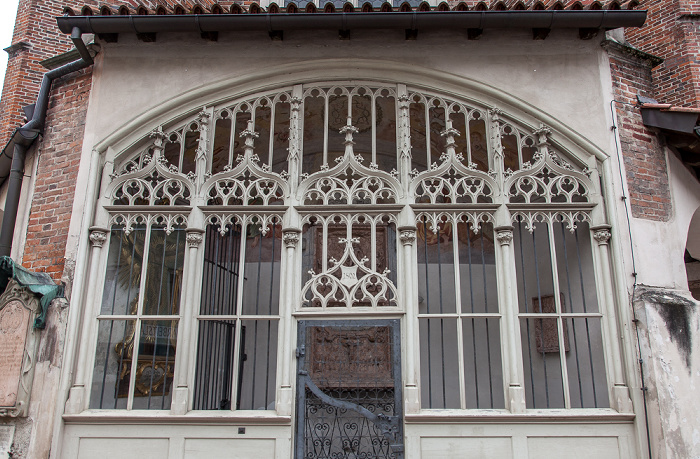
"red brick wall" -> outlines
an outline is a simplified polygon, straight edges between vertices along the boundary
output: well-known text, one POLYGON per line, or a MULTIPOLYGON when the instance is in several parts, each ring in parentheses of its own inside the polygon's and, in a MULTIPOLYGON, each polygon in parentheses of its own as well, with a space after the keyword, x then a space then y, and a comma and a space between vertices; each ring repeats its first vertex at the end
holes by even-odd
POLYGON ((643 124, 636 97, 638 93, 649 98, 655 95, 650 61, 628 54, 623 51, 612 49, 610 53, 611 70, 619 135, 624 165, 627 177, 628 197, 633 217, 662 221, 666 221, 670 218, 672 209, 665 151, 656 134, 647 129, 643 124))
POLYGON ((22 264, 31 270, 48 272, 57 282, 63 274, 65 249, 73 202, 76 192, 75 185, 81 154, 85 120, 91 84, 91 76, 90 68, 55 81, 47 114, 45 135, 38 145, 38 162, 34 195, 31 206, 27 236, 22 264))
POLYGON ((662 102, 681 106, 700 107, 700 37, 696 15, 700 14, 700 0, 642 0, 639 8, 648 9, 648 20, 642 28, 626 30, 626 38, 634 47, 662 58, 664 62, 653 69, 652 75, 656 89, 652 96, 662 102))

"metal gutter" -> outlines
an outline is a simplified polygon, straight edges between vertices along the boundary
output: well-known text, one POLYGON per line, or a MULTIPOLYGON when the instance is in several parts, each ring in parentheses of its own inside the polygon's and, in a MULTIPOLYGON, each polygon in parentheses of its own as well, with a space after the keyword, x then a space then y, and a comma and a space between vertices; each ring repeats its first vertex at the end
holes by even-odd
POLYGON ((642 27, 648 13, 644 10, 523 10, 503 11, 450 11, 406 12, 294 13, 239 14, 170 15, 102 16, 66 16, 56 18, 61 32, 69 33, 77 26, 84 33, 108 34, 133 33, 139 34, 173 32, 190 32, 205 33, 209 32, 323 29, 349 30, 354 29, 482 29, 507 28, 560 29, 564 28, 611 29, 622 27, 642 27))
POLYGON ((54 80, 92 65, 93 60, 81 37, 83 32, 78 28, 71 28, 71 38, 82 59, 80 59, 49 71, 44 74, 30 120, 21 127, 16 128, 0 155, 0 186, 8 179, 8 188, 5 203, 3 220, 0 229, 0 256, 10 256, 24 172, 26 153, 33 143, 43 131, 52 83, 54 80))

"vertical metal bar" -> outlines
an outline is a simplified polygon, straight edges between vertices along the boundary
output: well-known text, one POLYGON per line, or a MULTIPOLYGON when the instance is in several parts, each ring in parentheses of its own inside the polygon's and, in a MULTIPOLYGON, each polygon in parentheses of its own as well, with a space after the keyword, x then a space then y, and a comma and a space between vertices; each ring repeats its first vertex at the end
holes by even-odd
MULTIPOLYGON (((236 260, 238 267, 237 292, 236 305, 236 315, 242 314, 243 289, 243 285, 245 278, 245 264, 247 221, 243 221, 240 225, 240 238, 238 260, 236 260)), ((234 338, 236 343, 234 354, 233 368, 236 373, 233 376, 239 384, 232 385, 231 401, 236 401, 236 409, 239 409, 240 401, 240 383, 242 375, 241 370, 241 350, 244 346, 242 332, 241 320, 240 319, 235 322, 236 329, 234 334, 234 338)))
MULTIPOLYGON (((525 312, 529 313, 529 306, 527 290, 527 283, 525 273, 524 252, 522 234, 522 222, 520 217, 517 221, 519 245, 520 249, 520 260, 521 270, 525 304, 525 312)), ((535 395, 535 390, 533 369, 531 344, 530 325, 529 319, 525 318, 528 348, 528 355, 531 385, 531 393, 533 404, 533 408, 537 407, 535 395)))
MULTIPOLYGON (((594 407, 597 407, 597 394, 595 381, 593 361, 588 317, 584 318, 585 324, 589 359, 589 363, 591 370, 591 378, 594 401, 594 407)), ((577 227, 574 231, 576 246, 579 275, 581 287, 582 303, 584 313, 587 313, 587 308, 585 294, 585 290, 583 278, 583 273, 578 235, 578 230, 577 227)), ((572 318, 572 325, 574 321, 572 318)))
POLYGON ((426 152, 426 166, 427 170, 430 170, 431 160, 431 144, 430 139, 431 135, 430 128, 430 113, 428 101, 426 99, 425 106, 425 130, 426 152))
POLYGON ((557 324, 559 348, 560 364, 562 382, 562 386, 565 408, 569 409, 571 407, 570 400, 570 395, 568 381, 568 372, 565 347, 563 322, 562 315, 561 295, 557 264, 557 260, 553 221, 547 222, 548 242, 549 254, 552 273, 552 279, 553 285, 555 306, 557 315, 557 324))
MULTIPOLYGON (((540 283, 539 267, 537 253, 537 248, 535 230, 531 232, 532 237, 535 266, 537 290, 539 313, 543 312, 541 288, 540 283)), ((544 344, 544 319, 537 319, 541 320, 540 333, 540 341, 542 344, 542 354, 544 377, 545 388, 546 408, 550 407, 547 370, 546 359, 544 344)))
MULTIPOLYGON (((444 327, 444 320, 441 316, 440 321, 441 354, 442 386, 442 390, 443 408, 446 408, 446 393, 445 358, 444 327)), ((438 225, 437 251, 438 263, 439 295, 439 311, 441 315, 444 312, 443 307, 443 297, 442 274, 441 249, 440 244, 440 229, 438 225)))
POLYGON ((273 101, 271 101, 270 104, 271 105, 270 110, 270 127, 268 149, 268 163, 270 167, 270 170, 272 170, 273 163, 274 143, 275 124, 276 108, 277 104, 273 101))
MULTIPOLYGON (((426 312, 430 314, 430 295, 429 270, 427 242, 427 220, 424 215, 423 220, 424 248, 425 270, 426 302, 426 312)), ((433 408, 432 399, 433 392, 432 389, 432 373, 431 350, 432 346, 430 326, 430 318, 425 319, 427 324, 427 339, 428 367, 428 386, 429 408, 433 408)))
MULTIPOLYGON (((477 409, 480 407, 478 377, 479 372, 477 366, 477 345, 475 333, 475 319, 472 315, 471 320, 473 356, 472 355, 473 363, 473 373, 475 388, 475 400, 477 409)), ((474 314, 474 308, 475 304, 474 299, 473 263, 472 256, 471 235, 468 228, 467 241, 467 248, 469 268, 470 290, 470 310, 471 314, 474 314)))
POLYGON ((453 251, 453 260, 455 288, 455 306, 457 314, 457 342, 458 364, 458 379, 459 385, 460 407, 466 410, 466 389, 464 356, 463 333, 461 294, 461 281, 459 251, 459 217, 453 219, 452 223, 453 227, 453 241, 452 245, 453 251))
POLYGON ((227 320, 226 327, 226 336, 224 358, 224 369, 223 373, 224 377, 224 386, 221 395, 223 397, 222 401, 227 400, 228 402, 226 406, 220 403, 219 409, 231 409, 231 399, 229 397, 231 393, 232 378, 231 377, 231 360, 233 348, 233 334, 235 326, 235 321, 233 327, 227 320))
MULTIPOLYGON (((266 366, 265 385, 265 395, 264 399, 265 403, 265 409, 267 409, 270 378, 270 356, 271 326, 272 320, 267 320, 267 346, 265 354, 267 355, 265 366, 266 366)), ((272 239, 271 264, 270 285, 270 289, 268 313, 272 315, 273 290, 274 280, 275 251, 276 243, 275 237, 276 235, 276 224, 273 222, 272 229, 272 239)))
MULTIPOLYGON (((562 243, 564 255, 564 261, 566 278, 568 290, 569 306, 571 312, 574 312, 574 307, 573 303, 571 282, 568 263, 568 251, 564 223, 563 221, 559 223, 562 236, 562 243)), ((574 352, 577 372, 578 386, 579 390, 580 408, 584 407, 580 365, 578 351, 578 347, 575 324, 572 317, 572 332, 574 344, 574 352)), ((565 321, 563 326, 566 326, 565 321)), ((562 312, 564 312, 563 307, 562 308, 562 312)))
POLYGON ((327 92, 324 96, 324 135, 323 158, 323 164, 328 164, 328 154, 329 132, 330 127, 329 125, 328 108, 329 104, 327 92))
POLYGON ((129 386, 129 393, 127 403, 127 409, 132 409, 135 386, 135 381, 139 350, 140 345, 141 317, 143 313, 143 306, 144 302, 146 281, 148 273, 149 254, 153 230, 149 221, 147 224, 145 235, 139 290, 139 297, 137 305, 137 318, 135 322, 134 341, 133 347, 135 355, 131 363, 131 370, 129 386))
POLYGON ((465 124, 465 128, 464 132, 466 144, 467 164, 468 165, 472 163, 471 145, 470 132, 470 120, 472 115, 472 111, 468 110, 464 113, 465 124))
POLYGON ((376 111, 378 102, 377 97, 377 93, 382 90, 378 90, 377 92, 373 92, 370 97, 371 103, 371 138, 372 146, 371 144, 372 152, 372 162, 376 164, 377 162, 376 142, 377 128, 376 111))
MULTIPOLYGON (((110 331, 108 337, 104 368, 103 374, 99 408, 101 409, 103 405, 106 377, 108 366, 111 344, 111 340, 113 329, 114 321, 110 321, 110 331)), ((123 230, 112 230, 112 238, 115 231, 119 231, 120 233, 117 260, 116 266, 118 271, 121 264, 122 247, 124 239, 123 230)), ((113 316, 115 307, 118 276, 115 272, 113 287, 111 313, 113 316)), ((131 270, 130 272, 129 281, 131 281, 131 270)), ((117 377, 119 374, 119 367, 117 370, 117 377)), ((115 395, 115 409, 116 407, 116 393, 115 395)), ((133 265, 133 252, 132 254, 132 267, 133 265)), ((128 304, 128 293, 127 295, 127 306, 128 304)), ((110 244, 111 246, 111 239, 110 244)))
MULTIPOLYGON (((490 407, 493 408, 493 383, 491 359, 490 344, 490 336, 488 324, 488 319, 485 319, 486 339, 487 353, 488 367, 489 387, 490 407)), ((488 311, 488 289, 486 280, 485 257, 485 245, 483 228, 481 228, 481 253, 482 275, 484 294, 484 308, 485 312, 488 311)))

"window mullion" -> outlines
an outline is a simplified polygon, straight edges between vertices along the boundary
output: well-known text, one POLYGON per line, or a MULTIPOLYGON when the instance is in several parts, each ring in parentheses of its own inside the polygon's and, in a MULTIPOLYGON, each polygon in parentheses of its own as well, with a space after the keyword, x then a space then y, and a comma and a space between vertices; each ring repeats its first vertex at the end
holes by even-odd
POLYGON ((193 332, 195 320, 195 315, 198 311, 199 302, 196 298, 197 288, 199 252, 199 248, 203 239, 204 230, 193 228, 187 228, 186 242, 188 249, 185 255, 186 276, 183 283, 184 288, 181 293, 180 322, 176 348, 177 349, 175 367, 175 385, 171 405, 171 413, 176 414, 185 414, 191 405, 190 394, 188 383, 191 379, 189 375, 194 373, 190 367, 190 354, 193 343, 197 343, 197 333, 193 332))
POLYGON ((566 354, 564 330, 564 324, 561 316, 562 310, 560 286, 558 273, 556 256, 556 243, 554 233, 554 227, 552 219, 548 220, 547 225, 549 252, 552 275, 555 309, 557 316, 557 327, 560 363, 562 378, 562 388, 564 396, 565 408, 570 410, 571 406, 567 363, 566 360, 566 354))
POLYGON ((458 218, 452 217, 450 224, 453 225, 452 231, 453 267, 455 287, 455 309, 457 313, 457 341, 458 371, 460 405, 461 409, 466 409, 466 387, 464 357, 463 330, 462 312, 460 263, 459 250, 458 218))
POLYGON ((519 310, 515 264, 515 257, 513 239, 514 228, 510 226, 500 226, 494 228, 496 240, 499 248, 497 262, 500 266, 497 270, 499 289, 499 304, 503 319, 501 329, 502 349, 504 365, 504 370, 507 374, 508 387, 506 393, 507 407, 513 413, 524 413, 526 408, 524 387, 524 374, 522 366, 522 354, 518 311, 519 310))

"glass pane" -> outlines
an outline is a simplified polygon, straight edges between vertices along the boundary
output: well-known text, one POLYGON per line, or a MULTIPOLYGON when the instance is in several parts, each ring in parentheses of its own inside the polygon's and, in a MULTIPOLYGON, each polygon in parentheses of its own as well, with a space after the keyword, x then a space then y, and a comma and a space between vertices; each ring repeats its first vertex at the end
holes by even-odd
POLYGON ((179 168, 180 160, 180 153, 181 147, 178 135, 176 133, 172 133, 164 145, 163 156, 167 160, 169 164, 173 165, 179 168))
POLYGON ((277 315, 279 308, 280 273, 282 229, 280 224, 268 225, 267 232, 263 235, 259 225, 252 224, 247 227, 242 312, 244 314, 254 314, 277 315))
POLYGON ((486 125, 480 114, 477 111, 472 114, 473 119, 469 120, 469 135, 471 162, 477 165, 478 169, 485 172, 489 172, 488 145, 488 140, 486 132, 486 125))
POLYGON ((239 363, 238 394, 237 409, 275 410, 275 402, 276 359, 278 332, 278 322, 274 320, 242 320, 241 337, 242 346, 240 352, 242 357, 239 363))
POLYGON ((193 410, 227 410, 232 409, 231 399, 233 387, 234 375, 235 330, 236 322, 232 320, 204 320, 199 322, 199 332, 195 378, 193 394, 193 410))
POLYGON ((240 237, 241 233, 240 226, 228 226, 226 232, 222 235, 219 230, 219 226, 208 225, 206 229, 204 248, 204 259, 200 315, 231 315, 236 314, 236 306, 239 281, 240 257, 240 237))
POLYGON ((419 172, 427 170, 427 154, 426 131, 426 121, 425 104, 417 102, 409 104, 410 124, 410 132, 412 164, 412 169, 416 168, 419 172))
POLYGON ((460 408, 458 351, 457 330, 457 319, 424 318, 419 320, 420 344, 422 408, 460 408))
POLYGON ((540 312, 541 298, 552 296, 554 292, 552 273, 551 254, 549 243, 549 228, 546 223, 538 223, 532 233, 527 230, 524 223, 519 221, 515 223, 514 242, 516 269, 520 312, 540 312))
POLYGON ((211 170, 212 174, 222 172, 229 162, 232 122, 231 124, 230 113, 227 109, 221 112, 221 118, 216 121, 213 146, 211 170))
POLYGON ((554 234, 556 243, 557 265, 560 289, 566 301, 567 307, 567 312, 586 313, 595 313, 599 311, 594 273, 590 233, 587 222, 579 222, 573 233, 567 229, 565 223, 561 222, 553 225, 554 234))
POLYGON ((453 244, 453 224, 449 222, 443 222, 438 225, 438 229, 434 232, 429 222, 423 220, 417 224, 417 239, 418 283, 419 309, 420 313, 434 314, 456 312, 456 302, 455 293, 456 289, 453 244))
POLYGON ((136 227, 127 235, 122 227, 113 227, 110 236, 109 250, 103 296, 100 310, 100 314, 119 315, 137 313, 137 303, 140 283, 146 227, 136 227))
POLYGON ((270 135, 272 111, 267 101, 263 99, 261 102, 261 106, 256 107, 255 112, 255 131, 260 135, 255 141, 255 151, 263 164, 270 164, 270 150, 271 140, 270 135))
POLYGON ((376 162, 380 170, 388 172, 398 168, 397 159, 396 126, 396 105, 394 97, 377 97, 375 106, 376 114, 376 162))
POLYGON ((572 408, 609 408, 609 403, 602 338, 601 319, 597 318, 569 318, 564 321, 568 327, 570 346, 566 355, 566 359, 572 408))
MULTIPOLYGON (((233 139, 234 145, 233 159, 232 166, 237 164, 237 159, 240 155, 241 159, 244 155, 245 139, 241 138, 240 134, 247 129, 248 122, 251 118, 251 114, 248 112, 236 112, 235 130, 233 139)), ((247 110, 247 105, 244 104, 241 108, 241 110, 247 110)))
POLYGON ((185 138, 185 146, 183 154, 182 173, 187 174, 191 172, 194 173, 196 166, 196 151, 199 144, 199 139, 200 135, 196 124, 192 124, 186 133, 185 138))
POLYGON ((302 173, 312 173, 319 170, 324 161, 323 156, 324 146, 325 116, 324 112, 325 102, 323 97, 307 97, 304 101, 303 147, 303 156, 302 173))
POLYGON ((344 143, 345 139, 345 134, 341 134, 340 130, 347 125, 349 112, 348 109, 348 96, 342 93, 341 89, 336 89, 335 94, 328 97, 328 158, 327 162, 330 169, 336 165, 335 159, 344 155, 345 147, 344 143))
POLYGON ((520 169, 519 158, 518 133, 511 126, 507 125, 503 129, 503 134, 501 137, 501 144, 503 149, 504 159, 504 170, 510 170, 515 171, 520 169))
POLYGON ((352 125, 358 129, 358 132, 354 133, 353 140, 355 143, 353 150, 356 155, 359 154, 364 158, 363 164, 368 167, 372 159, 372 137, 373 129, 372 96, 368 94, 362 89, 360 89, 360 95, 354 95, 352 98, 352 125))
POLYGON ((499 318, 463 318, 462 323, 465 382, 466 407, 480 409, 505 408, 503 378, 501 360, 501 348, 499 318))
POLYGON ((493 237, 493 226, 489 223, 482 223, 479 233, 474 233, 470 224, 461 221, 456 226, 459 252, 462 313, 499 313, 498 303, 497 272, 495 261, 495 249, 493 237))
POLYGON ((430 164, 434 163, 441 164, 440 157, 445 151, 446 139, 440 134, 445 131, 446 126, 445 119, 446 119, 444 107, 437 105, 438 101, 435 101, 429 112, 430 126, 430 145, 431 155, 430 164))
POLYGON ((135 320, 100 320, 98 327, 96 352, 89 406, 93 409, 126 409, 129 386, 129 380, 133 343, 135 320))
POLYGON ((275 109, 273 151, 272 172, 279 173, 288 169, 287 161, 289 142, 290 112, 290 105, 288 102, 280 103, 276 104, 275 109))
POLYGON ((570 347, 567 333, 563 340, 559 340, 557 318, 543 319, 522 318, 521 323, 521 332, 526 394, 526 403, 528 408, 565 408, 560 354, 559 351, 562 341, 567 351, 570 347))
POLYGON ((182 280, 186 235, 184 229, 180 228, 174 229, 170 234, 166 234, 165 228, 153 227, 151 233, 147 275, 144 296, 143 315, 175 315, 179 313, 180 294, 182 289, 182 280))
POLYGON ((453 128, 459 131, 459 135, 455 135, 454 139, 456 144, 455 148, 457 154, 462 154, 463 156, 465 165, 468 165, 469 154, 468 153, 468 141, 467 136, 468 132, 466 128, 466 121, 464 113, 460 112, 455 113, 451 113, 450 118, 453 124, 453 128))
POLYGON ((133 409, 154 409, 159 410, 170 409, 173 385, 178 323, 175 319, 171 321, 143 321, 141 324, 140 339, 137 357, 134 393, 133 409))

